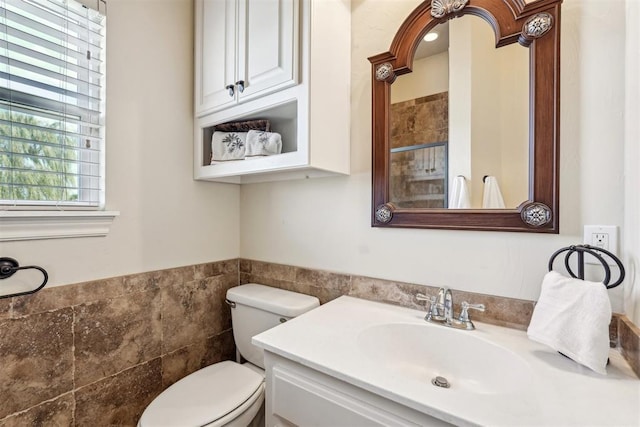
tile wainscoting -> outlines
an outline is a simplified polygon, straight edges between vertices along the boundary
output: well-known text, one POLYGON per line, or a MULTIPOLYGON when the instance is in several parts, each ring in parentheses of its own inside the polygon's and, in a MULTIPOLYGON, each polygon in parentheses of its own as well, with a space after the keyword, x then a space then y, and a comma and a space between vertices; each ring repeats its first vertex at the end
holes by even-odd
MULTIPOLYGON (((134 426, 147 404, 164 389, 179 379, 200 368, 219 361, 233 359, 235 355, 229 308, 224 302, 226 290, 239 284, 255 282, 316 296, 324 303, 343 295, 347 295, 424 310, 424 304, 414 300, 417 292, 434 295, 439 288, 245 259, 234 259, 44 289, 33 295, 0 300, 0 426, 46 425, 67 426, 86 426, 103 425, 134 426)), ((473 314, 476 320, 525 330, 530 320, 535 302, 453 290, 455 300, 486 304, 487 312, 473 314)), ((620 342, 623 354, 640 377, 640 329, 624 316, 616 316, 611 327, 612 342, 620 342)))
POLYGON ((634 324, 625 316, 620 316, 618 323, 618 330, 620 347, 623 355, 630 365, 631 367, 638 377, 640 377, 640 328, 634 324))
MULTIPOLYGON (((437 295, 438 287, 427 286, 319 270, 245 259, 239 259, 240 284, 254 282, 312 295, 318 297, 322 304, 343 295, 347 295, 382 302, 394 304, 421 310, 425 309, 424 303, 415 300, 415 296, 418 292, 429 295, 437 295)), ((453 296, 456 303, 455 312, 459 311, 459 303, 463 301, 486 304, 486 312, 472 312, 472 318, 479 321, 522 330, 526 330, 530 322, 535 302, 531 301, 453 290, 453 296)), ((614 347, 619 345, 623 354, 638 377, 640 377, 640 328, 632 323, 625 315, 614 314, 610 327, 610 341, 614 347)))
MULTIPOLYGON (((251 260, 240 259, 240 284, 254 282, 312 295, 318 297, 321 303, 325 303, 342 295, 346 295, 423 310, 426 304, 415 299, 417 293, 436 295, 439 288, 435 287, 332 272, 251 260)), ((503 326, 525 330, 530 321, 534 305, 533 301, 522 300, 453 290, 453 299, 456 304, 455 311, 459 312, 459 302, 485 303, 486 312, 472 312, 473 319, 503 326)))
POLYGON ((219 361, 233 359, 236 352, 231 330, 230 310, 224 302, 226 290, 238 284, 238 259, 131 275, 44 289, 33 295, 0 300, 0 426, 48 425, 65 426, 134 426, 145 407, 164 389, 179 379, 200 368, 219 361))

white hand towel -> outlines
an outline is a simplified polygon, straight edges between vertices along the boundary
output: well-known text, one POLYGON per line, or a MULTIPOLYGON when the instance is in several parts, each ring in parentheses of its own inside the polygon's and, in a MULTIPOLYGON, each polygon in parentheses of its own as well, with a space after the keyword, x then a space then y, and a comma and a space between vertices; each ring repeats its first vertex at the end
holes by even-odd
POLYGON ((609 350, 609 324, 611 320, 612 310, 606 287, 601 283, 569 278, 553 271, 546 274, 542 284, 540 297, 534 308, 532 317, 527 333, 530 339, 546 345, 600 374, 606 374, 606 367, 609 350))
POLYGON ((246 156, 265 156, 277 154, 280 154, 282 149, 282 142, 280 133, 249 130, 247 137, 247 143, 246 156))
POLYGON ((487 176, 484 178, 483 201, 483 208, 492 208, 501 209, 505 208, 504 202, 497 179, 493 176, 487 176))
POLYGON ((218 161, 241 160, 245 158, 247 134, 247 132, 227 132, 215 131, 212 137, 212 163, 218 161))
POLYGON ((451 191, 451 195, 449 201, 448 208, 453 209, 463 209, 470 208, 470 196, 466 180, 464 176, 459 175, 454 178, 451 191))

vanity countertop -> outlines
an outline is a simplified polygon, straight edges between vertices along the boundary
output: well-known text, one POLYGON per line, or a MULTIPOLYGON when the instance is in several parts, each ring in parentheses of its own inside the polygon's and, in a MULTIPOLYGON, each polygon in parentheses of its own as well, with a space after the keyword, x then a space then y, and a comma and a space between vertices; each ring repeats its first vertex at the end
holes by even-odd
MULTIPOLYGON (((607 375, 600 375, 568 359, 549 348, 527 339, 526 332, 477 322, 475 331, 462 331, 426 323, 422 311, 344 296, 254 337, 252 342, 268 351, 418 411, 457 425, 525 425, 529 426, 572 425, 640 426, 640 382, 618 351, 611 349, 607 375), (456 378, 456 372, 441 372, 453 382, 451 388, 440 388, 430 384, 433 373, 438 373, 438 362, 425 360, 424 372, 406 365, 404 354, 427 349, 440 343, 432 336, 445 336, 448 343, 455 348, 458 342, 463 353, 451 351, 451 359, 458 359, 461 367, 467 360, 479 370, 498 373, 495 384, 505 384, 505 388, 486 388, 482 382, 467 378, 456 378), (398 326, 398 331, 410 330, 412 338, 403 349, 386 348, 382 343, 377 349, 375 339, 371 339, 377 328, 386 329, 386 325, 398 326), (501 351, 496 356, 479 359, 479 354, 463 354, 468 341, 488 343, 501 351), (502 355, 518 361, 516 370, 509 372, 502 355), (419 342, 424 327, 424 342, 419 342)), ((392 341, 402 343, 403 333, 392 341)), ((440 363, 447 365, 447 357, 440 363)))

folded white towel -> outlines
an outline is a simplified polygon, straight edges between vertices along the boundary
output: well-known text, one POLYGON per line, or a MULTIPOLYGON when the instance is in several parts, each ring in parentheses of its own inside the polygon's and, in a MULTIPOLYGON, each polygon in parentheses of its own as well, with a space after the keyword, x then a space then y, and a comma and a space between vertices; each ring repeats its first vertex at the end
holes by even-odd
POLYGON ((241 160, 245 158, 247 134, 247 132, 227 132, 215 131, 212 137, 212 163, 218 161, 241 160))
POLYGON ((601 374, 606 374, 606 367, 609 350, 609 324, 611 320, 612 310, 606 287, 601 283, 569 278, 553 271, 546 274, 542 284, 540 297, 534 308, 532 317, 527 333, 530 339, 545 344, 575 361, 601 374))
POLYGON ((505 208, 504 202, 497 179, 493 176, 487 176, 484 178, 483 201, 483 208, 492 208, 501 209, 505 208))
POLYGON ((452 186, 451 193, 449 201, 448 208, 455 209, 465 209, 470 208, 470 196, 465 176, 459 175, 454 178, 452 186))
POLYGON ((265 156, 277 154, 280 154, 282 149, 282 142, 280 133, 250 130, 247 135, 247 143, 246 156, 265 156))

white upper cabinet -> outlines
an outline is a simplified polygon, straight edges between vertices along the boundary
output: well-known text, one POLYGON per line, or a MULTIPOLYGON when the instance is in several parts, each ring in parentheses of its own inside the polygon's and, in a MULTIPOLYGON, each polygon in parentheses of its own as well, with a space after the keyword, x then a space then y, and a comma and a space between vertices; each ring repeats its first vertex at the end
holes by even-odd
POLYGON ((201 180, 246 183, 348 174, 350 169, 350 119, 351 115, 350 90, 351 33, 349 0, 196 0, 194 158, 194 179, 201 180), (242 160, 212 161, 212 140, 216 127, 222 123, 257 119, 270 121, 270 131, 281 135, 282 147, 281 154, 248 157, 242 160))
POLYGON ((298 2, 294 0, 196 0, 196 51, 195 76, 196 80, 195 103, 196 116, 201 116, 296 84, 298 77, 298 46, 299 19, 298 2))
POLYGON ((226 87, 235 84, 236 78, 236 49, 237 15, 238 8, 236 0, 196 0, 196 25, 195 86, 195 106, 196 116, 203 112, 235 103, 235 96, 230 96, 226 87))

